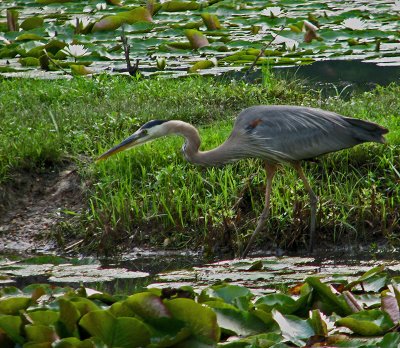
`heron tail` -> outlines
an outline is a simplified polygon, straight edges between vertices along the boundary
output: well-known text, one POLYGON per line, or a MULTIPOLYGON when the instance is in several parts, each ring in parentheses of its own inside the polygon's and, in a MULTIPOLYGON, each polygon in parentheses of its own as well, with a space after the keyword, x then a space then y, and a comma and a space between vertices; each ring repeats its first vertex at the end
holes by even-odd
POLYGON ((359 119, 351 118, 346 118, 346 121, 351 124, 354 128, 354 134, 355 138, 356 138, 362 142, 367 142, 371 141, 372 142, 385 143, 386 141, 383 135, 388 133, 389 131, 388 129, 377 124, 372 122, 359 119))

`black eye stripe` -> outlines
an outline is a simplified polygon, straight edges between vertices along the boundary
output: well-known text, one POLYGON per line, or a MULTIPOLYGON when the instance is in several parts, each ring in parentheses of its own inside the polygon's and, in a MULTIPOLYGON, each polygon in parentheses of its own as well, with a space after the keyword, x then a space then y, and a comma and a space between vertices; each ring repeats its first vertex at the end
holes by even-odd
POLYGON ((165 120, 154 120, 150 121, 144 124, 141 128, 142 129, 148 129, 153 127, 164 123, 168 121, 165 120))

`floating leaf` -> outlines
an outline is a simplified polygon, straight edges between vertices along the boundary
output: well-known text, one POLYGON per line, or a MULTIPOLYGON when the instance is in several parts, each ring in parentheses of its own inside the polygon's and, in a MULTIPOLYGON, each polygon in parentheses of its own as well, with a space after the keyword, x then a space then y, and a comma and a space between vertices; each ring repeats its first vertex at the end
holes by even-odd
POLYGON ((396 297, 392 294, 388 292, 386 292, 386 293, 382 295, 381 301, 382 305, 381 306, 382 310, 389 314, 390 317, 394 324, 395 323, 399 323, 400 319, 400 313, 399 306, 397 302, 396 297))
POLYGON ((142 7, 137 7, 132 10, 128 11, 122 12, 116 15, 112 15, 104 17, 94 24, 92 28, 92 32, 105 31, 114 30, 118 28, 123 24, 131 24, 142 21, 145 22, 152 22, 152 18, 150 12, 146 8, 142 7))
POLYGON ((281 335, 274 333, 266 333, 262 334, 256 335, 240 339, 237 339, 231 342, 224 343, 221 347, 228 348, 249 348, 247 347, 255 348, 262 347, 287 348, 290 347, 282 343, 283 339, 281 335))
POLYGON ((254 314, 248 311, 242 311, 231 305, 222 302, 216 301, 206 302, 207 306, 211 307, 217 316, 218 325, 224 330, 231 334, 233 333, 237 335, 243 336, 247 336, 256 334, 264 332, 268 329, 268 326, 254 314))
POLYGON ((51 310, 36 310, 34 311, 29 311, 27 314, 34 324, 36 324, 47 325, 47 326, 55 324, 59 318, 59 312, 51 310))
POLYGON ((167 1, 162 4, 162 11, 170 12, 174 12, 191 10, 195 10, 199 9, 200 5, 195 1, 186 2, 184 1, 167 1))
POLYGON ((380 265, 371 269, 366 272, 356 280, 351 282, 347 285, 345 287, 346 290, 350 290, 355 286, 361 283, 378 274, 384 271, 385 267, 384 265, 380 265))
POLYGON ((378 343, 378 347, 383 348, 396 348, 400 347, 400 333, 398 332, 392 332, 385 334, 385 335, 381 341, 381 342, 378 343))
POLYGON ((255 304, 256 304, 257 308, 261 309, 267 312, 271 312, 274 308, 280 312, 284 314, 290 314, 297 310, 298 306, 297 302, 292 298, 288 295, 276 293, 277 294, 269 294, 258 299, 255 304))
POLYGON ((221 26, 218 17, 214 14, 203 12, 201 15, 202 19, 208 30, 216 30, 221 29, 221 26))
POLYGON ((41 27, 42 25, 43 27, 44 19, 41 17, 37 16, 33 16, 24 20, 20 25, 20 27, 24 30, 29 30, 41 27))
POLYGON ((366 311, 361 311, 359 312, 340 319, 336 321, 336 325, 344 326, 350 329, 355 333, 365 336, 371 336, 378 335, 382 334, 386 332, 394 326, 394 324, 390 317, 387 313, 380 310, 368 310, 366 311))
POLYGON ((10 338, 15 342, 20 344, 24 342, 24 338, 21 335, 21 329, 22 321, 20 317, 20 316, 4 315, 0 316, 0 333, 1 331, 5 332, 8 336, 10 338))
POLYGON ((278 311, 274 309, 272 312, 273 318, 278 324, 281 330, 283 337, 296 345, 304 346, 307 339, 311 336, 315 335, 314 330, 310 324, 307 320, 300 319, 299 317, 291 315, 283 315, 278 311))
POLYGON ((11 315, 15 315, 19 313, 19 311, 28 308, 31 303, 31 298, 27 297, 11 297, 9 298, 0 298, 0 314, 11 315))
POLYGON ((195 29, 187 29, 186 31, 185 29, 185 34, 189 40, 190 43, 192 48, 195 49, 196 49, 209 45, 208 39, 199 31, 195 29))
POLYGON ((220 335, 220 329, 217 323, 217 318, 215 313, 210 309, 189 299, 179 298, 164 302, 166 305, 173 317, 186 323, 191 330, 193 334, 205 337, 213 341, 218 342, 220 335))
POLYGON ((36 0, 37 3, 41 4, 45 4, 62 3, 72 2, 75 0, 36 0))
POLYGON ((170 312, 167 307, 162 301, 159 296, 157 296, 149 292, 145 292, 141 293, 135 294, 127 298, 123 303, 130 308, 134 313, 141 317, 145 319, 166 318, 170 318, 171 316, 170 312))
POLYGON ((45 325, 26 325, 25 328, 26 335, 29 341, 41 343, 50 342, 50 343, 55 341, 59 338, 55 331, 54 327, 45 325))
POLYGON ((312 310, 311 312, 310 319, 310 323, 313 328, 315 335, 322 336, 324 337, 328 335, 328 329, 327 324, 323 318, 323 314, 317 309, 318 310, 312 310))
POLYGON ((80 314, 76 307, 68 300, 60 297, 59 302, 59 321, 55 324, 57 324, 58 331, 62 337, 67 337, 74 336, 78 337, 78 332, 77 323, 80 317, 80 314))
POLYGON ((16 41, 34 40, 41 41, 39 40, 44 40, 44 37, 41 36, 36 34, 30 33, 24 33, 20 35, 16 38, 16 41))
POLYGON ((110 347, 132 348, 137 347, 142 347, 148 345, 150 342, 150 333, 145 324, 136 318, 128 317, 121 317, 117 318, 107 311, 99 310, 97 311, 92 311, 83 316, 79 323, 79 325, 85 329, 91 335, 99 338, 110 347))
POLYGON ((244 287, 236 285, 224 284, 219 285, 215 285, 209 288, 205 289, 202 293, 200 297, 202 298, 213 299, 218 298, 223 299, 226 303, 234 305, 237 298, 244 297, 249 300, 253 295, 250 290, 244 287))
POLYGON ((71 71, 71 73, 74 75, 88 75, 94 73, 89 69, 84 66, 85 65, 80 65, 72 64, 70 65, 71 71))
POLYGON ((203 69, 207 69, 215 66, 214 62, 210 60, 204 60, 194 63, 188 70, 188 72, 193 73, 199 70, 203 69))
POLYGON ((318 278, 314 277, 307 277, 306 281, 313 289, 317 293, 320 298, 323 305, 340 315, 346 315, 352 313, 351 309, 344 299, 339 297, 339 296, 334 294, 329 286, 321 282, 318 278))

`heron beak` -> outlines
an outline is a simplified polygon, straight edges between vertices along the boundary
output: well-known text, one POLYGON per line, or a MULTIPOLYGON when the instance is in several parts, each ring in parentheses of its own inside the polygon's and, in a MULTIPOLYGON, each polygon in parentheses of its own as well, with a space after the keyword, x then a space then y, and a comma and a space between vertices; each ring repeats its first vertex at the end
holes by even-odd
POLYGON ((147 131, 139 130, 124 140, 119 144, 110 149, 101 155, 96 159, 96 162, 107 159, 109 157, 117 153, 125 150, 140 144, 146 142, 147 131))

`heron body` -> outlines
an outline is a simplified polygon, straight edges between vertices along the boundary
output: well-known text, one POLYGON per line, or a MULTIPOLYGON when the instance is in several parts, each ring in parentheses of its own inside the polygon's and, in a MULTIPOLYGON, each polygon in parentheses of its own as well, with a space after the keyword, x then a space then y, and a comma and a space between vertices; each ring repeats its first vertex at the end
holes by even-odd
POLYGON ((311 159, 326 153, 333 152, 367 142, 385 143, 383 135, 389 132, 386 128, 371 122, 353 118, 345 117, 335 113, 315 108, 296 106, 274 105, 260 105, 247 108, 238 115, 231 134, 226 141, 214 149, 207 151, 200 151, 201 140, 197 129, 189 123, 176 120, 159 120, 147 122, 132 135, 100 156, 97 160, 102 160, 116 153, 163 136, 174 134, 183 136, 185 140, 182 150, 185 157, 189 162, 205 166, 219 166, 246 158, 259 158, 264 160, 267 176, 267 181, 265 199, 265 206, 257 225, 242 256, 246 256, 256 236, 262 229, 269 214, 270 197, 272 186, 272 179, 279 163, 289 164, 295 168, 301 178, 310 198, 311 216, 309 250, 313 248, 315 229, 315 222, 317 198, 307 180, 300 165, 301 160, 311 159))

